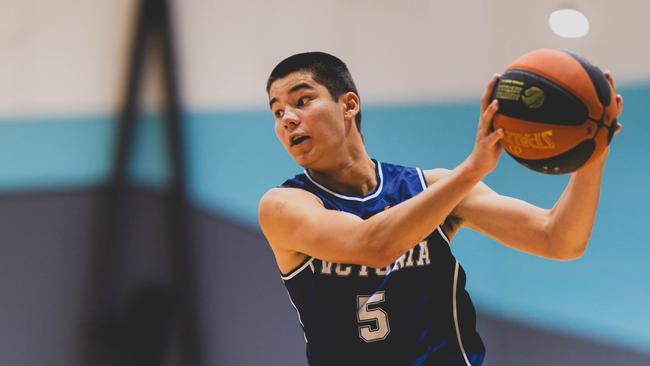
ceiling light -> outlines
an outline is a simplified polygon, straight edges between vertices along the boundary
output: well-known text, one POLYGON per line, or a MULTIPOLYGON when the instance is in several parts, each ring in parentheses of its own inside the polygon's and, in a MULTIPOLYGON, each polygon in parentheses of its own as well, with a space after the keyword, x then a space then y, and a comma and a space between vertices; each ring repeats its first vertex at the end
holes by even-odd
POLYGON ((582 13, 574 9, 560 9, 551 13, 549 17, 549 25, 552 31, 559 36, 565 38, 577 38, 585 36, 589 31, 589 23, 587 17, 582 13))

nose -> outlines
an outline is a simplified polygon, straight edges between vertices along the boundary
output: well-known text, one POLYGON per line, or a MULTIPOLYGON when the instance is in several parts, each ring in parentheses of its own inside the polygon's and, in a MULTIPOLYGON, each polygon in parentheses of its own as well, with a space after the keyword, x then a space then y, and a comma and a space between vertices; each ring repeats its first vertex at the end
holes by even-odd
POLYGON ((286 129, 290 131, 300 124, 300 121, 298 116, 296 113, 295 109, 291 108, 290 106, 286 106, 282 118, 282 126, 286 129))

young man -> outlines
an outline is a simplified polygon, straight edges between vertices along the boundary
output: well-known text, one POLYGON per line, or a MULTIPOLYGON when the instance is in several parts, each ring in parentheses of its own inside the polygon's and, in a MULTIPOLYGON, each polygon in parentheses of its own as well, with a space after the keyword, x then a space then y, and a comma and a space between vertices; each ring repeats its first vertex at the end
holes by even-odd
MULTIPOLYGON (((336 57, 320 52, 293 55, 276 66, 267 83, 270 106, 274 116, 276 135, 289 154, 306 171, 266 193, 259 205, 259 223, 271 246, 307 342, 307 357, 310 365, 481 365, 486 351, 475 327, 475 311, 465 287, 465 273, 450 251, 450 240, 461 225, 472 228, 512 248, 546 258, 568 260, 580 257, 587 245, 595 215, 606 154, 596 162, 573 174, 564 192, 551 210, 543 209, 522 201, 497 194, 480 181, 494 169, 501 153, 502 130, 490 131, 492 118, 498 107, 496 102, 489 103, 490 93, 499 77, 492 78, 483 96, 477 135, 472 153, 453 170, 436 169, 424 171, 376 161, 368 158, 360 130, 360 99, 347 67, 336 57)), ((619 111, 622 106, 621 97, 617 96, 619 111)))

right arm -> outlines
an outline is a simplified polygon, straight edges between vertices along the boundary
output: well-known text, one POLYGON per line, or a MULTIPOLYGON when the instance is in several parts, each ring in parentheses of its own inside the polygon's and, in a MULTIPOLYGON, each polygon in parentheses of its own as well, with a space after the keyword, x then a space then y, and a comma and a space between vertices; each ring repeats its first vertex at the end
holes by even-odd
POLYGON ((446 176, 428 187, 421 193, 410 199, 364 220, 348 213, 325 209, 320 201, 312 194, 298 189, 278 188, 268 191, 261 200, 259 208, 259 224, 274 251, 296 252, 333 262, 366 265, 373 268, 385 267, 432 232, 451 212, 479 181, 495 167, 502 149, 499 141, 503 136, 503 130, 489 131, 493 115, 497 109, 496 103, 488 105, 489 95, 496 80, 496 76, 487 88, 482 100, 481 113, 475 146, 469 157, 446 176))

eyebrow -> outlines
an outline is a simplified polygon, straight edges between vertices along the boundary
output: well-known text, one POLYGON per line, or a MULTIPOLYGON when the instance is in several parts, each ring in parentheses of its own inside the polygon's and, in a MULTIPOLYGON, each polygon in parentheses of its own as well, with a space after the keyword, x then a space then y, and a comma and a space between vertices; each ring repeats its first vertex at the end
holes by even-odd
MULTIPOLYGON (((288 94, 290 94, 303 89, 314 90, 315 90, 315 88, 309 84, 304 82, 292 86, 288 91, 288 94)), ((276 98, 272 98, 270 101, 270 108, 272 108, 273 104, 279 100, 276 98)))

